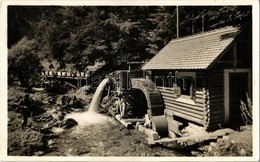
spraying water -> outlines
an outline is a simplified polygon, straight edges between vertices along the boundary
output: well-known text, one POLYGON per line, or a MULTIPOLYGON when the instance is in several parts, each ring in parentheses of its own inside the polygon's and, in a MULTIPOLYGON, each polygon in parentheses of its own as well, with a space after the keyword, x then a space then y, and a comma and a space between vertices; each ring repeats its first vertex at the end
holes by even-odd
POLYGON ((109 80, 107 77, 106 79, 102 80, 102 81, 97 88, 94 94, 88 110, 88 112, 97 112, 97 111, 99 107, 100 102, 103 91, 106 85, 109 80))
POLYGON ((94 124, 101 123, 106 121, 110 121, 110 118, 101 114, 99 114, 97 113, 100 103, 101 97, 103 93, 104 89, 106 85, 109 80, 110 79, 104 79, 99 85, 94 94, 88 110, 88 111, 81 113, 75 113, 69 114, 65 117, 67 118, 71 118, 75 119, 78 123, 80 125, 94 124))

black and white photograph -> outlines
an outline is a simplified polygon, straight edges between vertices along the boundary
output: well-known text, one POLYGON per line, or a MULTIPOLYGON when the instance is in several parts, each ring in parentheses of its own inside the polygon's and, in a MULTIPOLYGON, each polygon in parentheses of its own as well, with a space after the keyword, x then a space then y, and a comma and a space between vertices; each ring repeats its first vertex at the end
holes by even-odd
POLYGON ((4 29, 1 35, 1 79, 1 114, 1 141, 0 145, 3 161, 22 160, 59 160, 74 161, 72 159, 94 161, 140 161, 147 160, 151 161, 226 160, 259 161, 259 1, 249 1, 227 4, 215 2, 210 3, 179 3, 175 1, 168 3, 120 3, 107 3, 103 1, 92 3, 65 3, 48 3, 33 1, 29 3, 19 3, 15 1, 3 1, 1 19, 4 29))

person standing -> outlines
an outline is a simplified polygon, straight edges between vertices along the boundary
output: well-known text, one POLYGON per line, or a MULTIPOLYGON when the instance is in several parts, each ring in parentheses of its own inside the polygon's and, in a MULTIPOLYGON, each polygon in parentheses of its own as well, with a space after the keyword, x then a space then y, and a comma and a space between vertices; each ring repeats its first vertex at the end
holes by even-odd
POLYGON ((24 99, 21 100, 19 105, 21 116, 22 114, 22 130, 26 130, 25 129, 27 125, 28 119, 31 115, 32 114, 31 105, 32 104, 30 98, 29 99, 29 94, 26 94, 24 98, 24 99))

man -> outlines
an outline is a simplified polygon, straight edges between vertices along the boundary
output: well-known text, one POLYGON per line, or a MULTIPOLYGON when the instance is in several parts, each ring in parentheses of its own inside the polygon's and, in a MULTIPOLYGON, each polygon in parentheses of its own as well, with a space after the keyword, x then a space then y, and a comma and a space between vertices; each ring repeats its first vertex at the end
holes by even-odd
POLYGON ((19 106, 20 110, 20 114, 21 113, 23 118, 22 121, 22 130, 24 130, 26 128, 28 119, 31 115, 32 111, 31 110, 31 101, 29 97, 29 94, 26 94, 23 100, 21 100, 19 106))

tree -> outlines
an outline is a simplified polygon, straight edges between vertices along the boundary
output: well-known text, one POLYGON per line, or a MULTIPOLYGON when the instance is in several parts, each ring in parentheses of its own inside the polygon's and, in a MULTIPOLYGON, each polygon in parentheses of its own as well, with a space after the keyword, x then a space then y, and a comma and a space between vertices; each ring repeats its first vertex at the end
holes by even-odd
POLYGON ((149 43, 148 47, 147 49, 149 53, 154 54, 155 54, 163 47, 172 39, 176 37, 176 7, 167 7, 161 6, 154 11, 156 12, 151 14, 151 18, 149 19, 154 27, 149 33, 148 37, 149 43))
POLYGON ((38 43, 35 39, 29 40, 28 38, 24 37, 16 44, 11 47, 8 52, 8 79, 10 84, 13 80, 14 80, 18 79, 20 82, 22 87, 30 88, 36 81, 38 78, 42 69, 42 67, 40 63, 40 57, 39 59, 40 52, 39 45, 38 47, 38 43))

